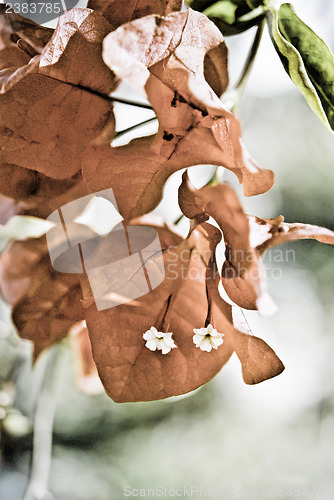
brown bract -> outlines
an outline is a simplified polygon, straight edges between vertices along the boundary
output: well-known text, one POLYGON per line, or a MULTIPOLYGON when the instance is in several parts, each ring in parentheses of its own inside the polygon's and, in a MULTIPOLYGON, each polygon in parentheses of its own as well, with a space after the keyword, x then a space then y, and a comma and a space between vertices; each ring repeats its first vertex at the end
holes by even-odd
POLYGON ((212 216, 222 230, 225 246, 225 260, 222 271, 222 282, 225 289, 230 298, 241 307, 248 309, 258 308, 264 314, 270 311, 272 303, 266 291, 264 278, 258 252, 252 246, 250 242, 250 236, 249 221, 233 188, 226 184, 208 185, 198 190, 191 184, 187 172, 184 172, 179 191, 179 202, 182 212, 189 218, 199 221, 212 216))
MULTIPOLYGON (((190 391, 212 378, 233 353, 229 341, 215 352, 205 353, 195 348, 192 339, 194 333, 193 328, 204 326, 208 309, 205 280, 206 265, 201 258, 208 259, 211 251, 203 257, 203 249, 210 249, 208 226, 194 230, 188 239, 172 247, 166 248, 167 228, 162 231, 157 227, 161 240, 165 265, 165 278, 159 286, 149 293, 131 302, 103 311, 97 311, 95 304, 87 305, 86 320, 93 349, 93 356, 106 392, 117 402, 161 399, 190 391), (173 339, 178 347, 166 355, 162 355, 161 351, 152 352, 145 345, 143 334, 153 326, 157 327, 158 331, 173 332, 173 339), (202 255, 199 254, 198 248, 202 248, 202 255)), ((170 232, 168 239, 172 237, 170 232)), ((146 266, 151 263, 145 262, 146 266)))
POLYGON ((250 232, 253 243, 259 253, 261 254, 272 247, 280 245, 284 243, 301 239, 314 239, 322 243, 330 244, 334 244, 334 232, 323 227, 308 224, 296 223, 285 223, 283 215, 272 219, 262 219, 258 217, 249 215, 248 217, 250 225, 250 232))
POLYGON ((236 353, 241 363, 243 379, 246 384, 251 385, 259 383, 279 375, 283 372, 285 367, 274 351, 266 342, 259 338, 254 336, 245 334, 234 329, 234 338, 233 345, 236 353))
POLYGON ((103 62, 101 52, 103 39, 111 30, 110 24, 99 14, 88 9, 71 9, 60 17, 56 28, 50 41, 41 54, 39 65, 39 73, 69 84, 86 88, 88 92, 93 91, 99 92, 106 96, 115 89, 117 84, 115 76, 103 62))
MULTIPOLYGON (((247 332, 239 331, 238 327, 242 326, 231 312, 231 306, 226 303, 221 297, 218 290, 219 280, 219 276, 215 260, 212 259, 207 268, 207 289, 210 306, 213 315, 216 308, 220 309, 223 313, 222 320, 226 323, 221 325, 221 331, 224 331, 224 343, 228 338, 231 343, 235 352, 241 363, 242 373, 243 379, 246 384, 251 385, 259 383, 279 375, 284 369, 284 365, 270 346, 266 342, 259 338, 254 336, 248 326, 247 332)), ((244 315, 240 309, 239 314, 244 315)))
POLYGON ((36 358, 41 351, 66 335, 70 326, 77 321, 84 318, 84 311, 81 304, 81 291, 79 281, 75 276, 58 273, 52 268, 46 244, 45 237, 14 242, 0 257, 0 288, 3 298, 13 306, 13 320, 21 337, 32 341, 34 345, 34 354, 36 358))
POLYGON ((75 175, 73 178, 61 180, 53 179, 36 171, 10 164, 3 164, 0 169, 0 184, 2 193, 6 198, 11 200, 11 204, 2 200, 0 205, 3 215, 1 220, 8 220, 10 216, 15 214, 30 215, 38 217, 47 218, 54 210, 75 199, 88 194, 88 189, 80 174, 75 175))
POLYGON ((83 160, 83 175, 92 192, 110 187, 115 191, 123 217, 130 218, 143 214, 153 209, 161 199, 163 186, 169 176, 179 169, 197 164, 209 164, 222 165, 235 173, 244 187, 245 194, 250 195, 262 193, 270 189, 274 181, 273 172, 259 169, 249 156, 240 138, 240 126, 237 120, 222 104, 215 92, 222 93, 228 85, 227 66, 227 50, 220 31, 204 16, 189 9, 185 12, 173 13, 166 17, 150 16, 125 24, 107 36, 103 44, 103 56, 106 63, 120 78, 140 89, 145 90, 159 121, 159 131, 155 136, 138 139, 123 147, 88 147, 83 160), (131 197, 126 196, 131 190, 131 197))
MULTIPOLYGON (((220 233, 218 229, 209 224, 205 223, 195 227, 183 242, 165 226, 153 226, 158 230, 162 245, 165 267, 165 278, 159 287, 145 295, 127 303, 104 311, 97 311, 87 282, 82 283, 87 292, 84 303, 86 304, 86 321, 93 348, 93 356, 100 376, 107 393, 117 402, 154 400, 185 393, 198 387, 215 376, 235 350, 242 364, 242 371, 245 382, 249 384, 257 383, 277 375, 285 368, 269 346, 260 339, 242 333, 234 329, 231 308, 220 296, 218 291, 219 275, 214 272, 215 249, 220 240, 220 233), (224 333, 224 343, 219 348, 208 353, 196 348, 193 342, 194 328, 206 327, 210 322, 219 332, 224 333), (164 355, 159 351, 150 351, 145 345, 143 334, 153 326, 163 332, 171 332, 177 348, 164 355)), ((149 218, 132 222, 149 224, 149 218)), ((153 264, 146 261, 145 266, 153 264)))
POLYGON ((182 4, 182 0, 89 0, 87 6, 88 7, 103 15, 110 23, 113 29, 115 29, 121 25, 135 19, 151 14, 165 15, 176 10, 180 10, 182 4))
POLYGON ((191 183, 187 172, 184 172, 179 191, 179 204, 182 211, 188 218, 193 219, 197 222, 207 220, 209 216, 213 217, 221 229, 224 237, 226 259, 221 272, 221 278, 224 288, 231 300, 241 307, 247 309, 257 309, 262 315, 271 315, 275 310, 275 306, 267 292, 264 274, 260 256, 264 251, 274 246, 299 239, 312 238, 325 243, 334 244, 334 233, 327 229, 316 226, 300 224, 285 224, 282 216, 272 219, 262 219, 254 216, 246 215, 236 194, 230 186, 225 184, 209 185, 197 190, 191 183))
POLYGON ((0 70, 9 67, 22 66, 28 63, 31 57, 41 52, 52 36, 53 30, 40 26, 32 21, 23 17, 16 13, 6 14, 7 4, 0 4, 0 70))
POLYGON ((114 119, 111 102, 107 95, 117 86, 117 80, 103 62, 101 54, 102 40, 111 28, 106 19, 88 9, 73 9, 60 17, 58 26, 54 32, 51 39, 39 54, 28 58, 28 64, 15 67, 16 59, 10 62, 9 67, 0 72, 1 96, 1 146, 0 157, 2 164, 1 169, 15 171, 16 185, 20 183, 22 191, 28 191, 21 199, 29 198, 32 193, 38 203, 43 204, 43 196, 37 196, 35 191, 29 192, 28 185, 36 184, 36 177, 52 192, 56 190, 61 194, 80 179, 81 156, 87 144, 103 135, 103 140, 109 142, 114 134, 114 119), (54 183, 51 179, 66 180, 63 185, 54 183), (25 169, 32 170, 32 175, 25 173, 25 169), (22 182, 18 181, 22 174, 22 182))
POLYGON ((14 12, 10 13, 6 13, 8 5, 4 4, 0 4, 0 50, 1 50, 7 47, 16 47, 18 50, 17 43, 20 38, 22 40, 39 54, 43 49, 50 39, 53 33, 53 29, 41 26, 37 24, 33 21, 14 12))
MULTIPOLYGON (((265 251, 273 247, 292 241, 303 239, 315 239, 320 242, 330 244, 334 244, 334 232, 322 227, 306 224, 297 223, 293 224, 285 223, 283 216, 279 216, 273 219, 263 219, 253 216, 248 215, 249 225, 249 243, 251 247, 258 255, 262 255, 265 251)), ((228 265, 226 262, 224 266, 227 272, 222 275, 227 277, 223 281, 224 287, 231 299, 243 307, 250 309, 257 309, 266 315, 266 309, 271 310, 271 304, 268 295, 261 296, 254 285, 253 277, 249 273, 243 276, 229 278, 228 271, 228 265), (242 305, 243 300, 247 300, 247 304, 242 305)))

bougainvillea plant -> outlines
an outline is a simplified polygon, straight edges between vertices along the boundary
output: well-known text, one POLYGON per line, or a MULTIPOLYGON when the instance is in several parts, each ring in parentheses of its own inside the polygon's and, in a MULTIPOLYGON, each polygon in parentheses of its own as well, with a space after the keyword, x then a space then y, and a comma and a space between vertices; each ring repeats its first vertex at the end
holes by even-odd
MULTIPOLYGON (((262 219, 245 213, 232 185, 218 181, 217 177, 198 190, 191 183, 187 169, 196 165, 212 165, 228 169, 235 174, 247 197, 266 193, 274 185, 274 172, 259 167, 249 154, 241 138, 240 123, 233 112, 238 104, 265 25, 285 69, 312 109, 330 130, 334 128, 334 58, 325 43, 298 18, 290 4, 283 4, 278 10, 268 0, 193 0, 188 7, 179 0, 89 0, 87 8, 75 8, 61 14, 56 29, 45 28, 0 5, 0 90, 1 122, 0 214, 2 224, 10 223, 12 215, 27 215, 46 219, 52 212, 81 197, 111 188, 116 198, 124 229, 133 226, 154 228, 160 238, 165 274, 161 284, 138 298, 104 310, 98 310, 86 275, 60 273, 52 267, 45 236, 15 241, 2 252, 0 260, 0 284, 2 296, 12 307, 12 318, 20 336, 33 342, 35 357, 67 335, 71 335, 74 347, 80 354, 82 376, 93 376, 96 370, 108 395, 116 402, 156 400, 188 392, 212 379, 235 351, 241 363, 242 375, 246 384, 255 384, 280 374, 284 369, 282 362, 266 342, 241 328, 242 309, 257 310, 264 315, 273 309, 262 272, 261 255, 271 247, 302 238, 314 238, 323 243, 334 244, 334 233, 318 226, 285 223, 282 216, 271 219, 262 219), (116 126, 113 110, 113 93, 122 81, 146 95, 159 123, 157 134, 137 138, 122 146, 113 146, 116 126), (181 211, 190 222, 187 237, 149 213, 160 203, 167 178, 180 169, 184 170, 178 198, 181 211), (227 51, 224 36, 236 35, 255 26, 256 34, 244 72, 236 88, 228 90, 227 51), (216 247, 222 240, 225 246, 225 261, 222 268, 216 263, 216 247), (222 284, 230 300, 225 302, 219 290, 222 284)), ((159 256, 151 257, 141 265, 154 270, 159 256)))

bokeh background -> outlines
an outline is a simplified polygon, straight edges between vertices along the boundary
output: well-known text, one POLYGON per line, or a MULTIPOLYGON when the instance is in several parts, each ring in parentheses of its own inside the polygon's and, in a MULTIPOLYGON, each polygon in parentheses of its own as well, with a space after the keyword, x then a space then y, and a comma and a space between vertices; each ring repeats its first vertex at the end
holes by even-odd
MULTIPOLYGON (((173 497, 173 489, 193 486, 202 487, 202 493, 193 494, 191 498, 202 498, 212 493, 218 498, 274 498, 291 497, 330 500, 334 499, 334 279, 334 248, 312 241, 301 241, 284 248, 294 250, 284 262, 273 262, 266 258, 269 290, 279 309, 273 317, 263 318, 252 312, 246 314, 254 334, 266 340, 275 350, 287 368, 279 377, 255 386, 246 386, 242 381, 240 364, 235 354, 214 380, 186 396, 151 403, 117 404, 104 395, 87 396, 75 387, 72 354, 68 344, 64 343, 57 373, 57 393, 50 489, 55 498, 61 500, 106 500, 123 498, 125 487, 149 489, 159 486, 172 490, 166 496, 173 497)), ((272 217, 283 213, 287 222, 303 222, 322 225, 334 230, 334 139, 312 113, 285 73, 266 32, 240 108, 245 144, 261 166, 276 171, 276 184, 269 193, 250 199, 244 198, 234 176, 227 173, 223 177, 237 188, 246 211, 262 217, 272 217)), ((0 500, 19 500, 23 498, 28 481, 32 444, 32 421, 40 384, 51 353, 43 355, 35 368, 31 370, 31 345, 19 340, 11 324, 9 308, 1 302, 0 319, 0 402, 6 409, 0 410, 3 419, 0 500)), ((330 0, 294 0, 297 13, 334 48, 334 3, 330 0)), ((251 32, 227 39, 230 55, 231 82, 236 81, 255 32, 251 32)), ((170 223, 178 217, 177 199, 178 173, 167 184, 163 201, 156 211, 170 223)), ((116 105, 117 127, 121 130, 152 116, 151 112, 116 105)), ((192 168, 192 178, 198 187, 210 179, 212 168, 192 168)), ((133 97, 131 89, 122 86, 117 93, 124 97, 133 97)), ((137 135, 154 131, 154 124, 136 131, 137 135)), ((124 143, 135 134, 128 134, 121 139, 124 143)), ((181 222, 180 229, 186 232, 186 223, 181 222)))

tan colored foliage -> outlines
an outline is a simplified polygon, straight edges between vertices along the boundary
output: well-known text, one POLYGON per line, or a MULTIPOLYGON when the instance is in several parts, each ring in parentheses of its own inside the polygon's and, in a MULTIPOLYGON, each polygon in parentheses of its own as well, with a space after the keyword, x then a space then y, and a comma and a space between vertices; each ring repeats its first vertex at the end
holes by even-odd
MULTIPOLYGON (((86 9, 71 9, 62 15, 55 30, 46 29, 16 14, 7 14, 0 7, 0 216, 3 223, 16 213, 35 215, 45 218, 60 207, 87 194, 112 188, 126 230, 130 225, 157 230, 162 250, 140 263, 140 269, 157 273, 159 259, 163 259, 165 276, 160 285, 139 297, 108 309, 98 310, 87 276, 61 273, 52 268, 45 237, 14 242, 0 256, 0 287, 3 298, 13 306, 13 319, 20 336, 33 342, 35 356, 70 332, 75 359, 78 385, 88 392, 94 392, 98 373, 106 392, 116 401, 148 401, 185 393, 198 387, 214 377, 235 351, 240 361, 245 384, 255 384, 280 374, 285 367, 273 350, 261 339, 241 329, 232 314, 232 306, 222 299, 218 287, 221 281, 231 301, 244 309, 257 309, 265 315, 272 308, 262 271, 261 254, 270 247, 301 238, 313 238, 325 243, 334 244, 334 232, 315 226, 284 223, 283 218, 263 219, 245 214, 235 191, 227 184, 211 184, 196 190, 185 171, 179 191, 179 206, 190 222, 189 234, 183 239, 174 229, 147 214, 159 204, 167 178, 176 171, 200 164, 225 167, 235 174, 247 196, 265 193, 274 184, 274 173, 257 166, 242 141, 240 123, 218 98, 228 88, 227 49, 221 33, 205 16, 190 9, 182 12, 180 0, 89 1, 86 9), (112 147, 115 130, 112 95, 121 80, 145 93, 158 119, 159 127, 155 135, 138 138, 123 146, 112 147), (148 349, 142 336, 153 327, 162 334, 171 333, 176 346, 166 354, 148 349), (208 353, 194 345, 194 330, 210 326, 223 336, 223 343, 208 353), (216 248, 223 237, 226 260, 220 270, 216 267, 216 248)), ((95 257, 105 261, 111 253, 117 261, 117 237, 99 239, 95 257)), ((139 269, 132 269, 127 279, 131 280, 139 269)))

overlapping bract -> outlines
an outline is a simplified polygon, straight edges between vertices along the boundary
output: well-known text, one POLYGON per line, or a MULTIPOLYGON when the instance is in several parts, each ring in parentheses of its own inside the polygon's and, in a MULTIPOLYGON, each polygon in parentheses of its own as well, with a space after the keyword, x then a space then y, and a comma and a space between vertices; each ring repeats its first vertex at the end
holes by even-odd
POLYGON ((285 224, 282 216, 272 219, 263 219, 245 214, 238 198, 233 189, 228 184, 218 184, 214 186, 208 186, 196 190, 189 180, 187 172, 184 172, 182 184, 179 189, 179 202, 181 209, 186 216, 199 222, 205 220, 212 216, 219 226, 224 236, 225 250, 225 260, 221 273, 222 283, 231 300, 244 309, 257 309, 264 315, 274 313, 275 307, 267 292, 264 275, 260 258, 264 251, 281 244, 300 239, 315 239, 326 244, 334 244, 334 232, 317 226, 301 224, 285 224))
POLYGON ((87 7, 103 15, 110 23, 113 29, 115 29, 121 25, 135 19, 143 17, 150 14, 166 15, 175 10, 180 10, 182 4, 182 0, 110 0, 106 2, 105 0, 89 0, 87 7))
POLYGON ((163 283, 153 291, 134 301, 105 311, 98 311, 91 296, 86 298, 87 303, 86 320, 92 343, 94 357, 102 381, 107 392, 114 400, 119 402, 158 399, 184 393, 194 389, 211 379, 229 359, 234 350, 240 359, 245 382, 249 384, 257 383, 279 374, 285 368, 278 357, 264 341, 236 330, 233 326, 231 307, 219 296, 215 268, 215 248, 220 239, 220 232, 212 225, 205 223, 197 226, 184 241, 164 226, 157 227, 164 250, 165 267, 166 273, 163 283), (224 333, 224 343, 215 351, 208 353, 195 348, 193 341, 194 328, 201 328, 210 323, 220 332, 224 333), (165 356, 156 351, 152 352, 145 347, 142 335, 153 326, 160 331, 173 332, 173 339, 177 347, 165 356), (167 235, 170 243, 174 239, 175 246, 171 247, 165 244, 167 235), (101 339, 101 330, 106 334, 101 339))
POLYGON ((225 109, 215 92, 222 93, 228 84, 227 67, 227 50, 219 30, 204 16, 191 10, 185 12, 173 13, 166 17, 150 16, 125 24, 107 36, 103 45, 103 58, 107 65, 123 80, 140 90, 145 90, 159 121, 159 131, 155 136, 140 138, 127 145, 115 148, 93 146, 87 149, 83 164, 83 175, 90 189, 95 192, 112 185, 122 214, 129 218, 141 215, 153 209, 161 199, 163 187, 167 179, 172 173, 185 167, 200 164, 211 164, 224 166, 234 172, 243 184, 246 196, 266 192, 274 182, 273 172, 259 168, 248 154, 241 140, 239 123, 235 116, 225 109), (132 195, 130 200, 124 186, 131 190, 132 195), (96 176, 96 171, 100 172, 101 176, 96 176))
MULTIPOLYGON (((78 384, 89 392, 96 388, 95 364, 107 393, 116 401, 154 400, 185 393, 210 380, 228 360, 234 351, 240 359, 244 381, 248 384, 258 383, 282 373, 284 366, 273 350, 262 340, 239 328, 232 313, 232 306, 223 300, 217 288, 221 280, 230 298, 241 307, 267 312, 272 306, 261 271, 260 254, 271 246, 298 238, 311 237, 327 243, 334 243, 332 232, 312 226, 285 224, 281 218, 267 220, 245 215, 233 188, 224 184, 195 189, 185 173, 178 193, 181 211, 192 221, 188 237, 183 238, 171 228, 147 215, 160 201, 165 181, 175 171, 198 164, 213 164, 230 169, 242 183, 246 196, 267 192, 274 182, 273 172, 259 168, 251 158, 241 140, 240 125, 234 115, 224 108, 219 98, 228 86, 227 50, 220 32, 205 16, 190 10, 180 13, 181 2, 177 0, 108 1, 90 0, 87 9, 74 9, 62 15, 55 31, 44 29, 16 15, 0 16, 1 154, 0 180, 1 190, 1 220, 6 221, 11 214, 20 212, 46 217, 57 208, 88 193, 112 188, 125 224, 153 228, 159 233, 166 274, 162 283, 147 294, 116 307, 98 311, 86 276, 60 274, 52 269, 44 238, 13 243, 0 257, 0 288, 5 299, 13 305, 13 319, 21 336, 33 341, 35 355, 70 332, 78 365, 78 384), (111 147, 115 125, 110 95, 121 79, 145 92, 160 122, 157 135, 137 139, 125 146, 111 147), (153 326, 159 331, 172 332, 176 346, 166 355, 146 348, 143 334, 153 326), (204 352, 193 345, 193 331, 210 325, 225 336, 223 344, 211 352, 204 352), (214 252, 223 235, 227 259, 219 273, 214 252), (210 216, 217 226, 207 222, 210 216)), ((143 264, 154 269, 156 255, 143 264)))
POLYGON ((101 54, 102 40, 110 30, 110 25, 104 18, 88 9, 74 9, 61 16, 58 27, 53 33, 15 14, 0 15, 4 48, 0 53, 1 67, 5 67, 0 73, 0 95, 1 115, 0 132, 1 142, 0 159, 1 163, 0 176, 2 193, 18 201, 24 201, 26 210, 32 209, 34 214, 47 216, 46 210, 41 212, 42 205, 52 209, 86 193, 81 176, 81 159, 87 143, 96 140, 102 133, 111 139, 114 132, 114 119, 112 105, 107 96, 117 85, 116 77, 103 63, 101 54), (7 55, 9 48, 14 56, 8 60, 7 55), (76 188, 70 193, 73 187, 81 184, 81 189, 76 188))
POLYGON ((84 148, 87 143, 96 138, 109 123, 113 116, 111 106, 109 102, 91 91, 98 91, 107 94, 116 87, 115 78, 105 66, 100 55, 102 39, 109 31, 110 27, 106 21, 91 12, 74 9, 61 17, 60 26, 55 32, 41 54, 31 59, 26 66, 4 70, 0 75, 1 88, 2 136, 7 138, 2 143, 1 161, 32 169, 56 179, 67 179, 80 172, 80 160, 84 148))
POLYGON ((72 324, 84 318, 84 311, 81 304, 81 293, 80 284, 76 276, 58 273, 52 268, 45 239, 41 238, 14 242, 0 257, 0 285, 3 298, 13 306, 13 320, 22 338, 31 340, 34 344, 34 356, 37 357, 42 350, 67 335, 69 329, 72 324))

